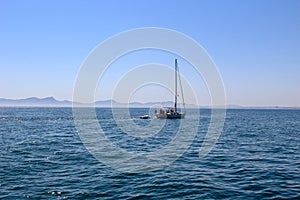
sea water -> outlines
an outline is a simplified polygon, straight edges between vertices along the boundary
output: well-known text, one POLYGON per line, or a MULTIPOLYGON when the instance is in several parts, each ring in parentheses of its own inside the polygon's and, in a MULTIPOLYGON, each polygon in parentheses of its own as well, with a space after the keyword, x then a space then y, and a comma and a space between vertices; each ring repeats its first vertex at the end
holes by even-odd
MULTIPOLYGON (((138 199, 282 199, 300 199, 300 110, 266 110, 236 109, 228 110, 221 136, 210 153, 204 157, 199 157, 199 150, 209 127, 211 111, 207 109, 200 110, 200 120, 196 129, 196 134, 186 151, 170 165, 155 170, 138 173, 129 173, 118 170, 102 162, 89 152, 82 142, 74 122, 71 108, 0 108, 0 199, 138 199)), ((113 116, 111 109, 105 108, 96 108, 99 124, 113 145, 130 152, 154 152, 169 144, 176 135, 173 130, 177 130, 180 120, 167 120, 159 123, 164 123, 160 132, 148 138, 142 138, 130 136, 120 129, 113 116)), ((130 118, 125 120, 130 120, 140 126, 147 127, 152 120, 138 119, 139 115, 148 114, 148 109, 130 109, 130 118)), ((196 112, 189 110, 184 120, 196 120, 192 117, 196 112)))

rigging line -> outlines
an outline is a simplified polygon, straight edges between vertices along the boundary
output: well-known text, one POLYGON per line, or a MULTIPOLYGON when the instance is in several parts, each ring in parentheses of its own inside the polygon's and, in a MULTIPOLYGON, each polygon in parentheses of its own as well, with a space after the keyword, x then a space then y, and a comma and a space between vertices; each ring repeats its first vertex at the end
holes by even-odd
POLYGON ((181 95, 183 97, 181 97, 183 101, 184 113, 186 112, 185 103, 184 98, 182 85, 180 72, 179 71, 179 67, 177 67, 178 72, 179 76, 177 77, 179 77, 179 81, 180 85, 181 95))

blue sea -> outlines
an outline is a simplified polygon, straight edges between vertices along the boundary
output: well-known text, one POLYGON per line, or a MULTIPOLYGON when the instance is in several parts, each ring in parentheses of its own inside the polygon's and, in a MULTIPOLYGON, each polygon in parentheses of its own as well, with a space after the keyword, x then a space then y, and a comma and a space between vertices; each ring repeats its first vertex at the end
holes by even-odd
MULTIPOLYGON (((200 110, 200 119, 195 128, 197 133, 184 153, 168 165, 158 169, 134 173, 119 170, 98 159, 95 155, 91 154, 83 143, 74 122, 71 108, 0 108, 0 199, 300 199, 300 110, 228 109, 222 133, 214 147, 209 154, 203 157, 199 157, 199 150, 207 132, 210 122, 211 110, 207 109, 200 110)), ((133 122, 148 129, 150 123, 163 123, 160 132, 148 138, 129 136, 119 128, 113 117, 111 109, 105 108, 97 108, 98 123, 114 146, 129 152, 155 152, 172 142, 180 120, 155 121, 136 118, 140 115, 148 113, 148 109, 130 109, 130 115, 133 122)), ((189 110, 184 120, 194 120, 193 116, 196 112, 189 110)), ((88 118, 84 123, 89 123, 88 118)))

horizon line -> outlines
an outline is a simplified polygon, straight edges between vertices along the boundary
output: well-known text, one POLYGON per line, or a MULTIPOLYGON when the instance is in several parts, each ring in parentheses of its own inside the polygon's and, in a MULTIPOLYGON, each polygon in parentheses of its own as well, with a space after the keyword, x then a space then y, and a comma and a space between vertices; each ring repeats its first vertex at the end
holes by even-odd
MULTIPOLYGON (((0 97, 0 100, 15 101, 19 101, 32 99, 41 100, 45 100, 47 99, 56 101, 58 103, 71 103, 73 108, 73 104, 80 104, 87 105, 83 107, 88 107, 89 104, 95 104, 98 102, 112 101, 118 104, 153 104, 174 103, 172 100, 166 101, 160 101, 140 102, 136 101, 132 102, 120 102, 113 99, 97 100, 93 102, 88 103, 80 102, 75 102, 71 100, 65 100, 67 99, 61 100, 54 98, 56 97, 50 96, 44 97, 40 97, 30 96, 32 97, 22 98, 18 98, 14 99, 8 98, 4 98, 0 97)), ((229 103, 231 104, 213 106, 211 105, 199 105, 192 103, 187 103, 185 104, 189 107, 194 106, 192 107, 205 108, 219 107, 232 108, 276 108, 274 109, 279 108, 277 109, 284 108, 295 108, 300 109, 300 105, 247 105, 235 104, 229 103)), ((0 107, 9 107, 9 105, 7 106, 3 105, 2 106, 0 102, 0 107)), ((50 104, 47 106, 53 107, 55 107, 54 106, 50 104)), ((19 107, 23 105, 18 105, 16 106, 12 106, 15 107, 19 107)), ((29 105, 30 107, 35 106, 33 105, 29 105)), ((114 106, 117 107, 121 107, 119 106, 114 106)), ((36 105, 38 106, 38 102, 36 105)), ((25 107, 27 106, 26 104, 25 107)), ((61 107, 63 106, 58 106, 61 107)), ((71 106, 66 106, 69 107, 71 106)))

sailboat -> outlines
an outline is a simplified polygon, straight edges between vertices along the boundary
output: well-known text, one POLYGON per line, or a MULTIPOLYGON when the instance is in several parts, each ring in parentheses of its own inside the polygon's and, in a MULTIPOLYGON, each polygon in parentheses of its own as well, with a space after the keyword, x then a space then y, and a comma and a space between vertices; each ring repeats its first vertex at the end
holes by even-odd
POLYGON ((178 78, 178 72, 179 72, 177 59, 175 59, 175 96, 174 94, 175 99, 174 108, 170 108, 165 110, 161 108, 159 111, 155 111, 155 114, 156 118, 161 119, 179 119, 184 118, 186 113, 185 110, 185 106, 184 101, 182 88, 180 76, 179 75, 179 80, 181 92, 183 104, 184 110, 183 108, 183 112, 179 112, 177 108, 178 92, 177 86, 178 78))

